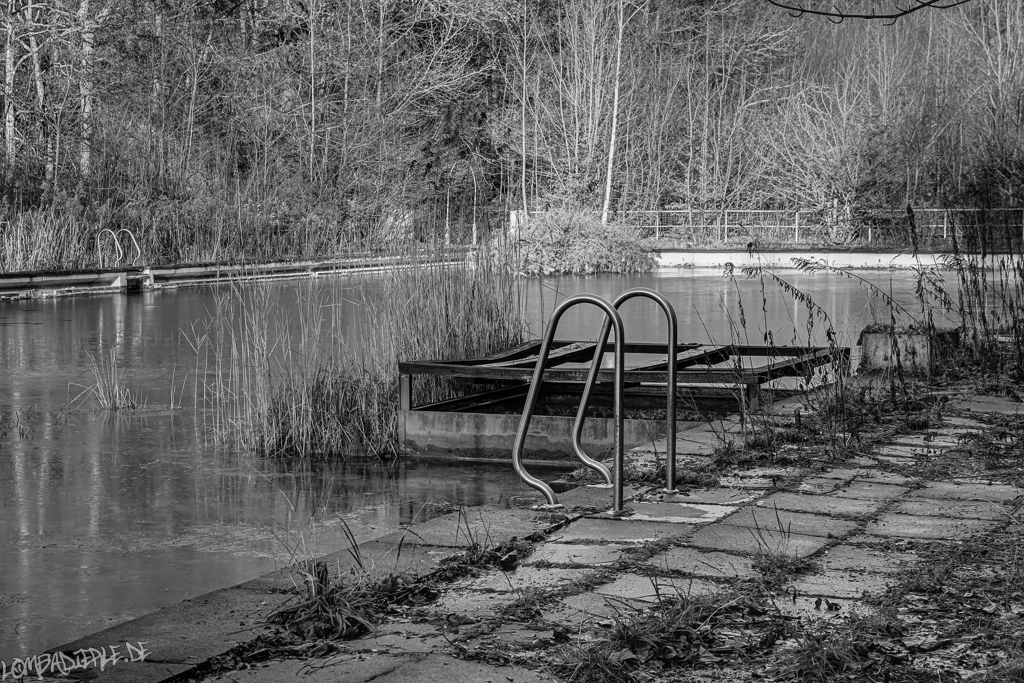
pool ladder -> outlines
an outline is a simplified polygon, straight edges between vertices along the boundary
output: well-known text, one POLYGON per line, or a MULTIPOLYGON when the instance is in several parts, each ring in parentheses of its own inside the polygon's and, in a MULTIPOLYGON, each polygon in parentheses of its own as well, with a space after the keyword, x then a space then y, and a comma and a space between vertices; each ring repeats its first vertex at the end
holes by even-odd
POLYGON ((671 303, 659 292, 646 288, 633 288, 622 293, 611 302, 599 296, 591 294, 580 294, 569 297, 553 311, 540 349, 513 447, 513 467, 523 482, 544 494, 548 506, 559 506, 557 497, 549 485, 527 472, 522 463, 522 456, 529 427, 541 390, 543 375, 549 356, 558 322, 566 311, 578 305, 589 304, 600 308, 605 315, 573 428, 573 451, 583 465, 598 472, 613 490, 613 512, 621 512, 623 506, 624 484, 623 478, 624 460, 624 417, 623 413, 625 340, 623 323, 617 309, 624 303, 632 298, 648 298, 659 304, 666 316, 668 323, 668 351, 667 412, 666 492, 675 492, 677 340, 677 317, 671 303), (582 447, 583 425, 600 368, 609 335, 613 328, 615 332, 614 363, 614 475, 601 463, 589 457, 582 447))

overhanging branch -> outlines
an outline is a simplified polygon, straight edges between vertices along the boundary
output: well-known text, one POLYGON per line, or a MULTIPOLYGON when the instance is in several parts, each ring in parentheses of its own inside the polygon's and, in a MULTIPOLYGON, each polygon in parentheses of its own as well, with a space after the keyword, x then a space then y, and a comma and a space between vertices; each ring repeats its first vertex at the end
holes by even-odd
POLYGON ((795 17, 806 15, 824 16, 835 22, 840 22, 847 18, 854 19, 880 20, 890 22, 924 9, 947 9, 968 3, 972 0, 904 0, 910 4, 903 6, 896 4, 890 10, 879 12, 873 7, 870 12, 862 10, 858 11, 849 11, 834 5, 829 9, 821 9, 808 6, 800 2, 794 2, 786 0, 766 0, 769 4, 788 11, 795 17))

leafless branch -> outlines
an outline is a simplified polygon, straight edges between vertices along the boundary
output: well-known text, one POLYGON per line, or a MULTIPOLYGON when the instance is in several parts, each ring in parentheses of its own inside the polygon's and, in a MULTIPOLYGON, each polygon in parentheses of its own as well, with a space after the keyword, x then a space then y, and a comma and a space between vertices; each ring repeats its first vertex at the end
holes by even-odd
POLYGON ((900 18, 924 9, 947 9, 968 3, 972 0, 905 0, 909 5, 902 6, 895 4, 891 10, 880 12, 873 7, 870 12, 860 11, 848 11, 835 5, 827 9, 809 7, 800 2, 792 2, 788 0, 766 0, 769 4, 788 11, 794 17, 799 17, 805 15, 824 16, 835 23, 839 23, 848 18, 853 19, 879 20, 891 23, 900 18))

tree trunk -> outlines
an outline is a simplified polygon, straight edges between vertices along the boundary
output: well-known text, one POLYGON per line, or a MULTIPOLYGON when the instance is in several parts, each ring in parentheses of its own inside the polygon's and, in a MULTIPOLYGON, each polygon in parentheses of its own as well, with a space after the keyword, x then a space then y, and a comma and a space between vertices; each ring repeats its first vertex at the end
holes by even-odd
POLYGON ((620 91, 621 59, 623 36, 625 23, 624 8, 624 0, 620 0, 618 4, 616 51, 613 91, 612 116, 604 197, 601 220, 603 224, 607 224, 609 219, 613 173, 617 134, 620 91))
POLYGON ((92 170, 93 109, 94 105, 95 85, 93 80, 95 25, 90 16, 90 0, 81 0, 78 12, 78 20, 81 33, 81 53, 79 87, 80 115, 79 164, 80 179, 79 184, 79 194, 84 195, 92 170))
POLYGON ((39 43, 36 34, 36 30, 43 25, 41 10, 34 7, 33 0, 28 0, 27 7, 27 15, 30 23, 29 38, 29 47, 33 69, 33 76, 35 85, 40 127, 40 141, 44 149, 44 180, 42 191, 45 200, 52 195, 55 180, 54 143, 50 128, 51 121, 47 106, 45 82, 39 43))
POLYGON ((15 6, 15 0, 8 0, 7 15, 7 22, 5 34, 5 74, 3 91, 4 111, 5 166, 4 173, 5 184, 9 186, 13 178, 16 156, 14 91, 15 71, 15 52, 16 44, 14 26, 15 6))

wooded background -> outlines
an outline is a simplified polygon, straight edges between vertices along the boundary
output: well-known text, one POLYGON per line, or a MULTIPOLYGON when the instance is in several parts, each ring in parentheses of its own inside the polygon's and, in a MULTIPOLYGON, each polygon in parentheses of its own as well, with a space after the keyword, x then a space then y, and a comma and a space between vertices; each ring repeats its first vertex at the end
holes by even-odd
POLYGON ((790 15, 762 0, 8 0, 4 36, 2 207, 9 267, 58 264, 92 249, 98 229, 128 227, 154 260, 189 261, 236 255, 322 254, 356 246, 378 246, 406 235, 480 223, 480 230, 511 209, 582 208, 612 216, 629 210, 688 207, 697 210, 978 206, 1021 207, 1024 147, 1024 4, 1017 0, 977 0, 953 9, 918 12, 893 24, 790 15))

